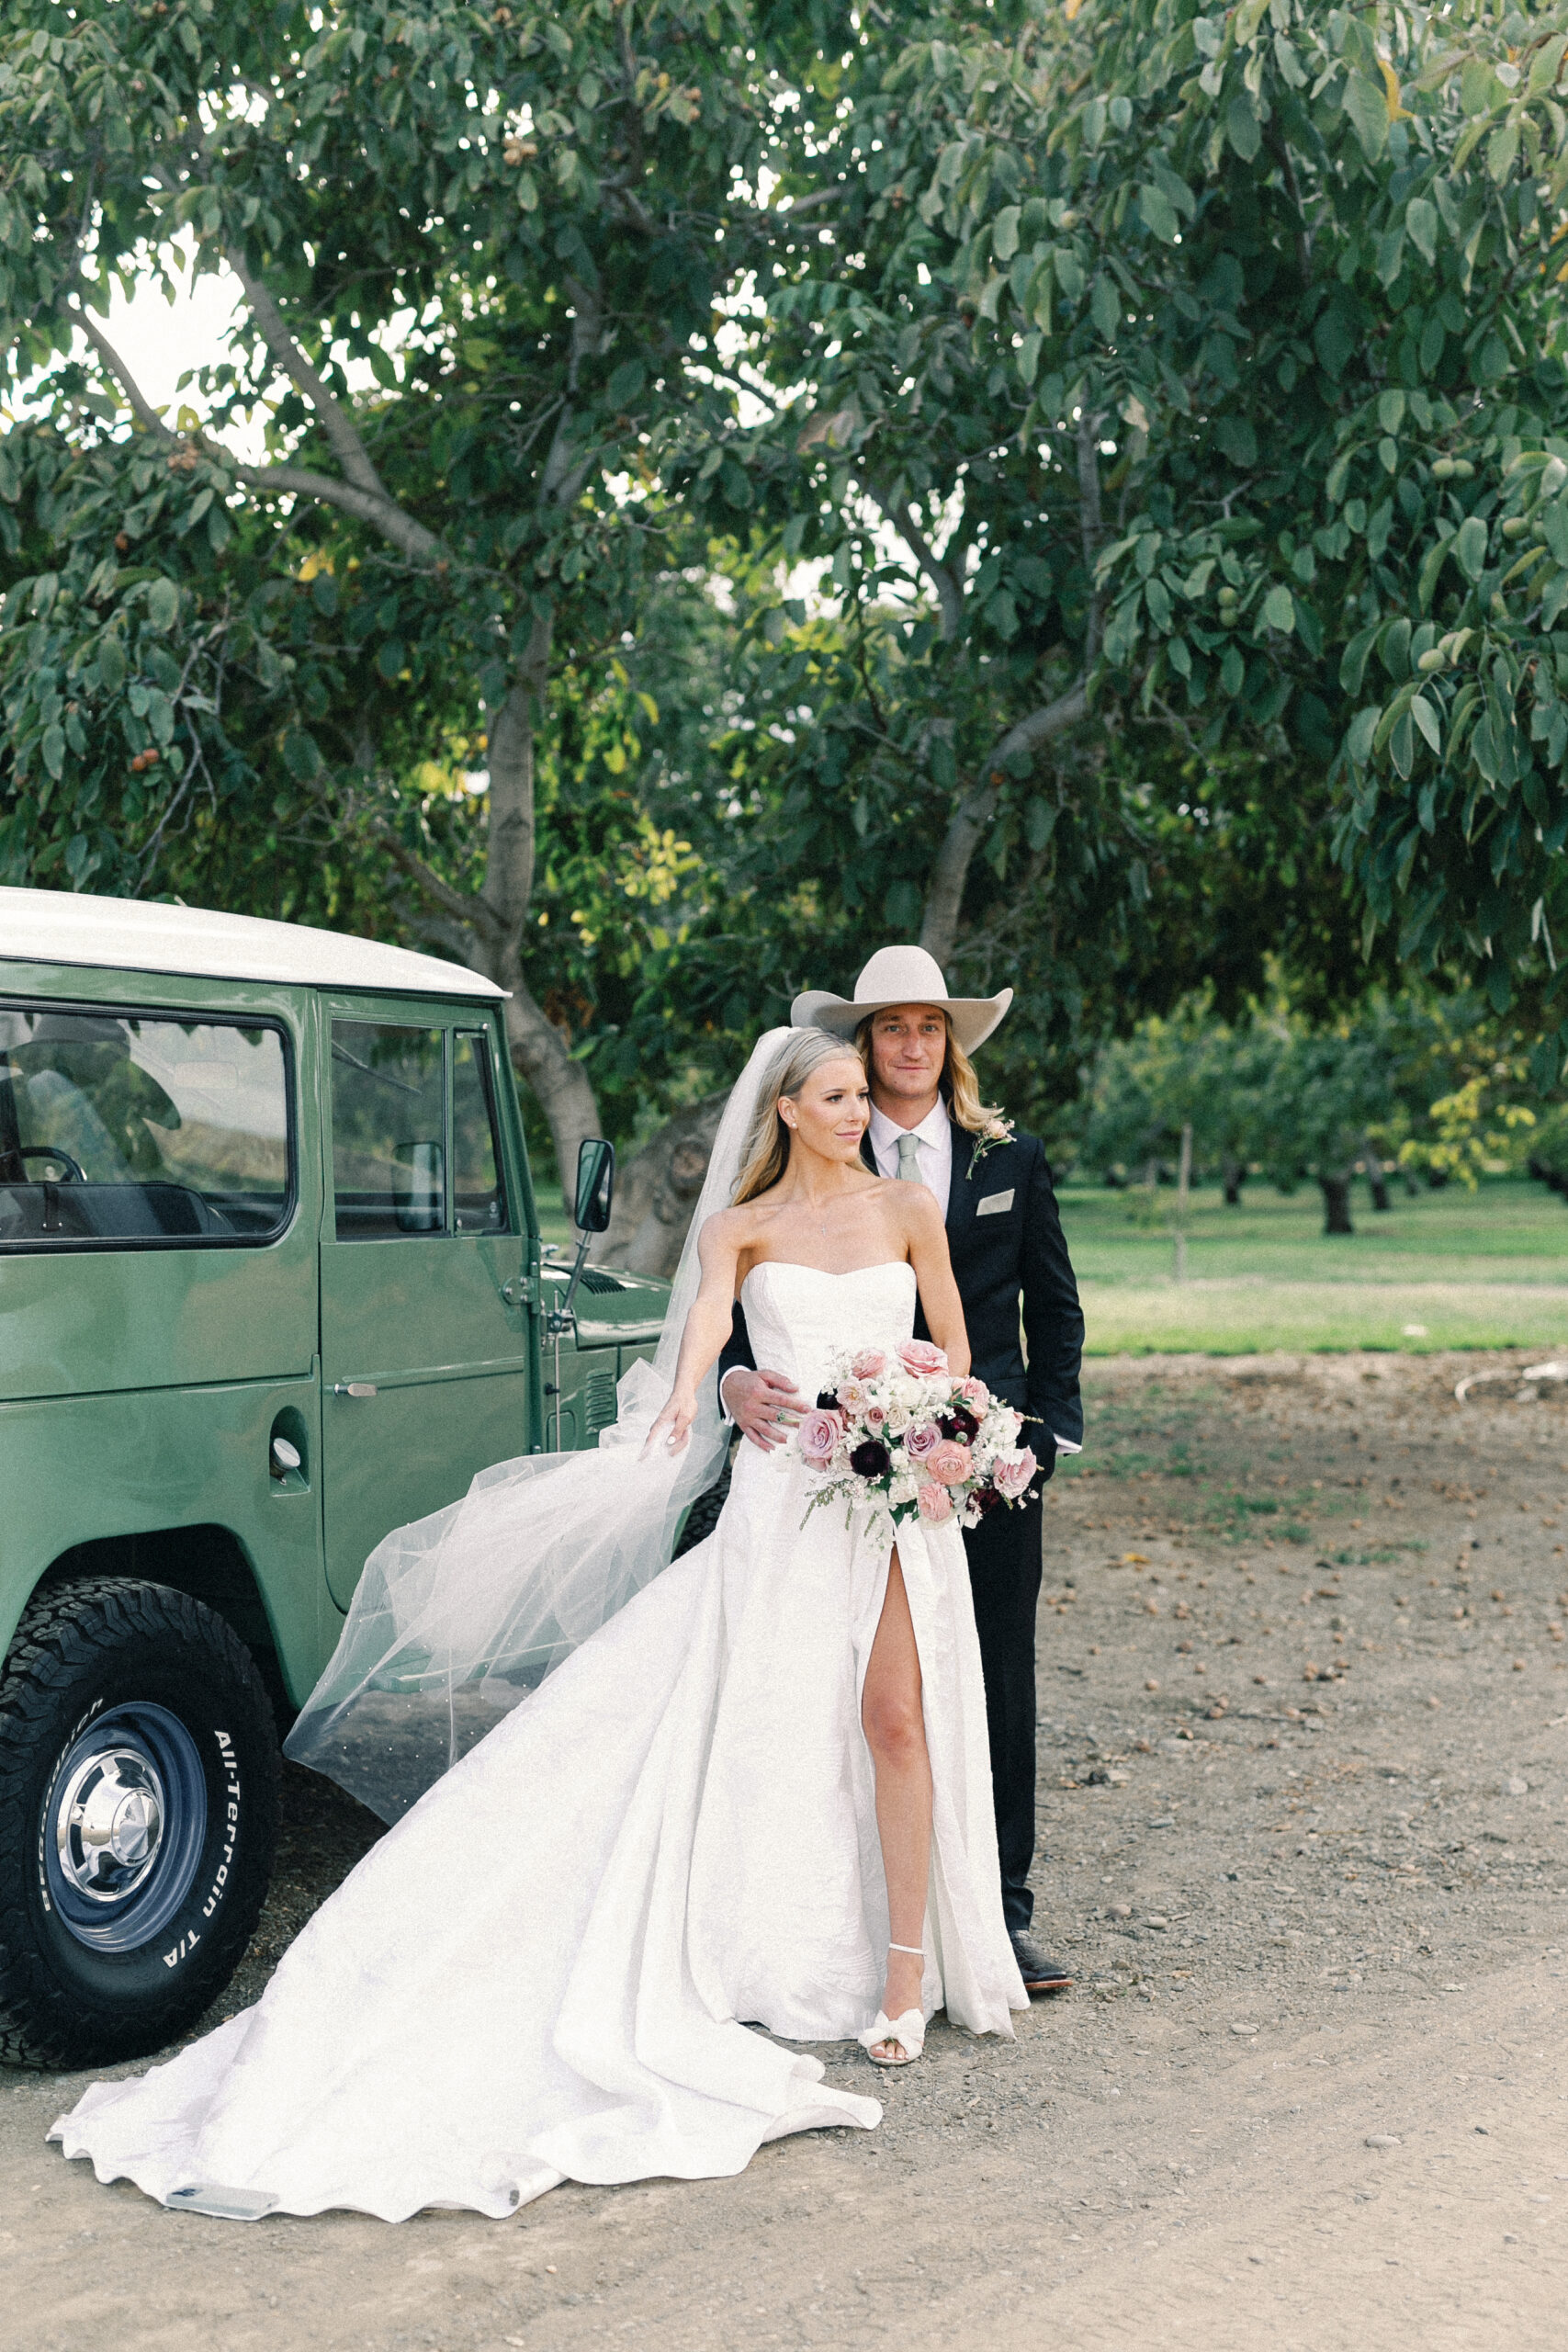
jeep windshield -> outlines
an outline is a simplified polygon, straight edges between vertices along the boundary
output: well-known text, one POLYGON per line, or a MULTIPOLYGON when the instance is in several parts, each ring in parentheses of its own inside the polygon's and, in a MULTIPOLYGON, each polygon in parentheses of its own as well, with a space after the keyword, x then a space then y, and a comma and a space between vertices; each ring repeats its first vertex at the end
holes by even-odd
POLYGON ((274 1024, 192 1021, 13 1005, 0 1009, 0 1249, 254 1243, 274 1238, 286 1225, 291 1199, 288 1060, 283 1035, 274 1024))

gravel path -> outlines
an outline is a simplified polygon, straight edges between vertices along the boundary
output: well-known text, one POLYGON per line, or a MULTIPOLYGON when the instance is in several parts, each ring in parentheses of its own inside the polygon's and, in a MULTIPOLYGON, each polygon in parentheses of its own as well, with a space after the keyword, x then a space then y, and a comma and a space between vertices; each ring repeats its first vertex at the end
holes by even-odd
MULTIPOLYGON (((123 2185, 106 2190, 40 2142, 79 2080, 0 2074, 0 2247, 17 2342, 114 2352, 248 2352, 248 2347, 577 2347, 613 2342, 690 2352, 757 2345, 948 2346, 1111 2346, 1556 2347, 1568 2271, 1568 2064, 1562 2037, 1568 1926, 1568 1387, 1513 1377, 1526 1359, 1382 1357, 1101 1363, 1091 1375, 1089 1468, 1052 1489, 1041 1636, 1040 1927, 1078 1972, 1079 1990, 1031 2011, 1014 2045, 985 2045, 935 2025, 923 2065, 886 2083, 879 2133, 814 2135, 767 2148, 737 2181, 558 2191, 504 2225, 434 2213, 396 2231, 347 2215, 238 2228, 162 2212, 123 2185), (1455 1404, 1454 1381, 1479 1369, 1510 1372, 1455 1404)), ((277 1890, 224 2011, 254 1996, 288 1939, 375 1833, 367 1817, 308 1776, 294 1775, 277 1890)), ((832 2077, 864 2087, 864 2067, 830 2048, 832 2077)))

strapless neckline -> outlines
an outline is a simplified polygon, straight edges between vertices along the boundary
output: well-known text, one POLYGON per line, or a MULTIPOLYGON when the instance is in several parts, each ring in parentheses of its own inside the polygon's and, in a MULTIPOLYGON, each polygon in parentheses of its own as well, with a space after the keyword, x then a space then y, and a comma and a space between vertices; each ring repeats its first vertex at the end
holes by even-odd
POLYGON ((740 1285, 740 1295, 743 1299, 747 1288, 756 1277, 769 1268, 782 1268, 816 1275, 825 1280, 835 1282, 848 1281, 874 1272, 905 1270, 913 1277, 914 1270, 908 1261, 875 1261, 859 1268, 836 1272, 814 1267, 802 1261, 763 1261, 750 1271, 740 1285))

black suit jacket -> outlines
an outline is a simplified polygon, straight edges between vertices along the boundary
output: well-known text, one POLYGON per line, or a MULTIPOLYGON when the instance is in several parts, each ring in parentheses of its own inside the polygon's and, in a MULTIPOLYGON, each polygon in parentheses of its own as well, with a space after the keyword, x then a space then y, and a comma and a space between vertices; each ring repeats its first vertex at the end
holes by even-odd
MULTIPOLYGON (((1043 1145, 1037 1137, 1021 1134, 986 1148, 976 1164, 974 1136, 955 1125, 946 1231, 953 1272, 964 1312, 975 1374, 1007 1402, 1032 1417, 1023 1437, 1048 1470, 1054 1466, 1056 1438, 1081 1444, 1083 1422, 1078 1374, 1085 1330, 1080 1305, 1043 1145)), ((736 1367, 756 1368, 743 1311, 737 1302, 730 1338, 720 1358, 719 1379, 736 1367)), ((922 1311, 917 1317, 916 1335, 929 1337, 922 1311)), ((868 1164, 874 1166, 868 1138, 862 1148, 868 1164)))

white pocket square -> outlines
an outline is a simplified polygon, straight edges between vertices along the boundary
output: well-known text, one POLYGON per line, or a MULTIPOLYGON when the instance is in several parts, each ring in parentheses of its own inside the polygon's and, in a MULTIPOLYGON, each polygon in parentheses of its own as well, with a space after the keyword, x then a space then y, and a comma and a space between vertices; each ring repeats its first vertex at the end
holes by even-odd
POLYGON ((976 1216, 1005 1213, 1012 1207, 1014 1197, 1014 1188, 985 1197, 977 1204, 976 1216))

